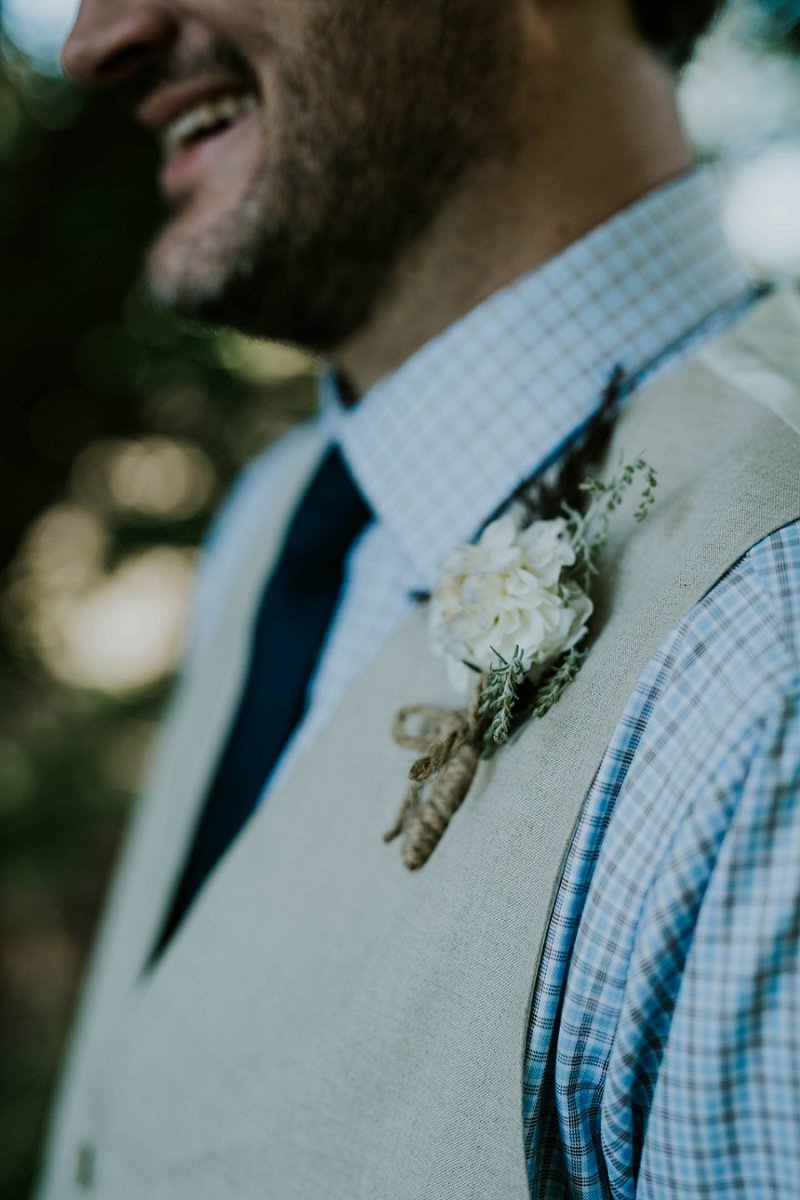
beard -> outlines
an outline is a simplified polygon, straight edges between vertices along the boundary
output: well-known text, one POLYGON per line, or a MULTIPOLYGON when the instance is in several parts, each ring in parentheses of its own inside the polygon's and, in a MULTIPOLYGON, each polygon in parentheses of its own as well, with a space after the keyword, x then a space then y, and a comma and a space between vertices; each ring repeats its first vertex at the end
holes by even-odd
MULTIPOLYGON (((272 128, 272 154, 265 154, 238 204, 199 233, 171 243, 169 226, 149 255, 149 288, 157 301, 176 312, 254 335, 293 342, 323 354, 342 344, 366 324, 381 298, 389 292, 400 263, 473 169, 515 153, 518 147, 511 117, 518 40, 505 4, 498 14, 482 0, 357 0, 345 14, 328 5, 308 21, 301 53, 281 52, 275 66, 281 111, 278 129, 272 128)), ((228 43, 217 43, 213 52, 229 68, 238 61, 242 79, 253 79, 255 70, 228 43)))

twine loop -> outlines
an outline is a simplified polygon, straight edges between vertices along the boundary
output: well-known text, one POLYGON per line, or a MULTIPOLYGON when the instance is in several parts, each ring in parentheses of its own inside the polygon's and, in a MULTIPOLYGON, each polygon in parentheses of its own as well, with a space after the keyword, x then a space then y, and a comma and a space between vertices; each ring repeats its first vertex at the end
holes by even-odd
POLYGON ((411 870, 419 869, 427 862, 464 799, 474 778, 480 757, 484 722, 479 713, 480 697, 486 680, 482 675, 470 707, 449 711, 426 705, 405 707, 397 712, 392 731, 395 743, 419 754, 409 770, 409 784, 394 825, 383 837, 387 843, 402 835, 404 839, 402 849, 403 862, 411 870), (421 721, 423 732, 412 732, 410 726, 421 721))

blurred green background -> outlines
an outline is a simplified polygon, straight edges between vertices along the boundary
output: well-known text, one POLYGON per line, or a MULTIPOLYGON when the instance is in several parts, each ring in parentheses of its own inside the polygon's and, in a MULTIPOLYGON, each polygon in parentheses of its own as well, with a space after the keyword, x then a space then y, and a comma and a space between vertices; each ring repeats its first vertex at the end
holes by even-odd
MULTIPOLYGON (((180 649, 187 599, 204 529, 230 481, 250 455, 313 407, 313 363, 295 350, 189 327, 151 309, 136 282, 141 251, 158 219, 154 146, 122 116, 111 97, 85 98, 58 76, 55 52, 76 0, 7 0, 0 8, 0 557, 0 898, 0 1200, 23 1200, 31 1183, 49 1095, 94 923, 126 812, 137 790, 180 649)), ((744 1, 734 5, 686 75, 682 89, 686 117, 700 151, 720 158, 729 237, 757 276, 800 276, 800 70, 797 57, 800 4, 778 0, 759 10, 744 1)))

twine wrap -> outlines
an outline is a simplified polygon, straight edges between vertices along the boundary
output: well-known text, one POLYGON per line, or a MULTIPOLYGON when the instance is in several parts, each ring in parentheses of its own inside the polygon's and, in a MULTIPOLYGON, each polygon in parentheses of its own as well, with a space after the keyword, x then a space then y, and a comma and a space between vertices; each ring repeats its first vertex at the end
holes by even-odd
POLYGON ((480 698, 487 678, 482 676, 469 708, 449 711, 426 705, 416 705, 401 709, 396 715, 392 733, 397 744, 415 751, 420 755, 411 766, 409 773, 410 782, 394 825, 383 837, 387 843, 402 835, 404 839, 402 849, 403 862, 411 870, 419 869, 426 863, 467 794, 475 775, 481 753, 485 722, 479 713, 480 698), (409 721, 420 720, 431 729, 414 735, 409 729, 409 721))

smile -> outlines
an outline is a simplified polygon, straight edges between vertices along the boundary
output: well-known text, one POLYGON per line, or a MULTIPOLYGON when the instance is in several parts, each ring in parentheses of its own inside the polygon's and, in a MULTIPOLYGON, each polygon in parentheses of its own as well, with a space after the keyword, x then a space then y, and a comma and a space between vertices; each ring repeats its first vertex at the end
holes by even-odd
POLYGON ((256 89, 242 86, 242 81, 225 74, 205 76, 167 85, 152 93, 136 110, 138 120, 154 133, 162 149, 164 160, 159 179, 163 194, 169 203, 181 204, 201 186, 211 183, 218 187, 220 179, 232 180, 245 170, 248 174, 259 153, 259 127, 256 110, 260 103, 256 89), (242 167, 249 160, 251 168, 242 167))
POLYGON ((187 149, 204 139, 223 132, 254 111, 258 102, 255 93, 236 94, 228 93, 211 100, 202 100, 172 119, 160 132, 160 143, 165 156, 187 149))

